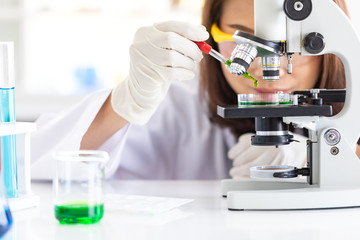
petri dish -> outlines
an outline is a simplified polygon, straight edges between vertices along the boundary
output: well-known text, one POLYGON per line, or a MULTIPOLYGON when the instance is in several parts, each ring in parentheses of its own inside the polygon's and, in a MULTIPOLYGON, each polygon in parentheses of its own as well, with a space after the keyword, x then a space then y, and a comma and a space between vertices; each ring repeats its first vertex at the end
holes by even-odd
POLYGON ((238 105, 239 107, 250 106, 269 106, 288 105, 292 105, 292 95, 289 93, 284 93, 280 92, 278 93, 267 93, 247 94, 238 94, 238 105))

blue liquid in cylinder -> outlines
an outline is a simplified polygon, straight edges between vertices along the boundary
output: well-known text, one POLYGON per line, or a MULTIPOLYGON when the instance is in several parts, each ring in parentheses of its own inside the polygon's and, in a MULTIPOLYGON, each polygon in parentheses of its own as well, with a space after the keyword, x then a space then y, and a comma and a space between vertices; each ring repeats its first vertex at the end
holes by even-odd
MULTIPOLYGON (((11 198, 17 197, 18 192, 17 173, 17 168, 16 145, 16 135, 9 135, 7 136, 1 136, 1 174, 5 188, 5 191, 8 197, 11 198)), ((1 106, 0 113, 0 122, 3 124, 10 123, 15 123, 15 92, 14 87, 10 88, 0 88, 0 102, 1 106)))

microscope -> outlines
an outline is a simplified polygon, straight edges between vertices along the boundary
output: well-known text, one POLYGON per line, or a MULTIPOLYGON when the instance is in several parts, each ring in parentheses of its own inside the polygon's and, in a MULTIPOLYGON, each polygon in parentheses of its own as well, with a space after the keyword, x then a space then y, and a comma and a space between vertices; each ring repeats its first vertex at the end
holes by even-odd
POLYGON ((252 35, 238 31, 232 36, 237 44, 232 56, 235 72, 245 73, 255 57, 261 57, 264 80, 273 81, 279 80, 280 57, 284 56, 288 59, 287 71, 290 75, 292 71, 292 54, 297 53, 303 56, 333 54, 339 57, 344 65, 346 78, 346 102, 344 90, 311 89, 306 91, 297 91, 292 93, 293 103, 280 105, 252 105, 232 107, 218 106, 217 113, 224 118, 255 118, 255 134, 251 140, 252 145, 275 146, 294 144, 293 136, 289 132, 289 125, 300 128, 306 128, 309 132, 306 149, 307 153, 307 165, 303 168, 288 168, 288 166, 258 166, 258 172, 271 170, 270 178, 230 179, 222 180, 222 195, 227 198, 227 206, 229 210, 276 210, 319 209, 360 207, 360 161, 355 153, 356 144, 360 134, 360 112, 358 108, 360 101, 360 94, 356 92, 360 89, 360 81, 356 79, 356 68, 360 66, 360 39, 349 19, 339 7, 331 0, 254 0, 255 22, 255 34, 252 35), (344 106, 340 113, 332 116, 332 107, 326 102, 344 102, 344 106))

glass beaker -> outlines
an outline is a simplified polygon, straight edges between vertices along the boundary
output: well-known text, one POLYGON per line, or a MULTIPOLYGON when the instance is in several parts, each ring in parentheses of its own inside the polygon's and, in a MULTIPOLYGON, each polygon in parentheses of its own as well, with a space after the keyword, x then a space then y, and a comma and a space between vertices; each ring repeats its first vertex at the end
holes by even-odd
POLYGON ((102 218, 104 210, 103 188, 104 180, 104 168, 109 156, 106 152, 100 151, 80 150, 82 151, 64 152, 58 152, 53 155, 56 161, 56 172, 53 184, 55 195, 55 217, 63 224, 81 223, 86 224, 96 223, 102 218))

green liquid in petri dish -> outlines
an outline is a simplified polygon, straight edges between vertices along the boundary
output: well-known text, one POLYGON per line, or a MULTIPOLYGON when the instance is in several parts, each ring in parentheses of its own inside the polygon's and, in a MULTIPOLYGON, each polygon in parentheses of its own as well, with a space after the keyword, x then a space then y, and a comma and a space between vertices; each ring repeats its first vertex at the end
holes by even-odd
POLYGON ((87 203, 89 202, 83 201, 76 202, 68 202, 64 204, 60 205, 55 205, 55 215, 56 219, 58 219, 61 224, 73 224, 77 223, 86 224, 92 224, 98 222, 102 217, 104 212, 104 208, 103 204, 91 205, 87 203))
POLYGON ((293 102, 278 102, 280 103, 274 102, 251 102, 241 101, 243 102, 238 102, 239 107, 240 106, 249 105, 279 105, 277 104, 282 105, 288 105, 292 103, 293 102))
POLYGON ((237 104, 242 105, 275 105, 278 103, 272 102, 240 102, 237 104))
MULTIPOLYGON (((249 79, 253 81, 254 87, 257 87, 258 85, 258 80, 257 80, 248 73, 250 72, 246 72, 241 76, 245 76, 244 77, 249 79)), ((224 63, 226 66, 230 67, 230 66, 232 62, 230 59, 228 60, 224 63)))

